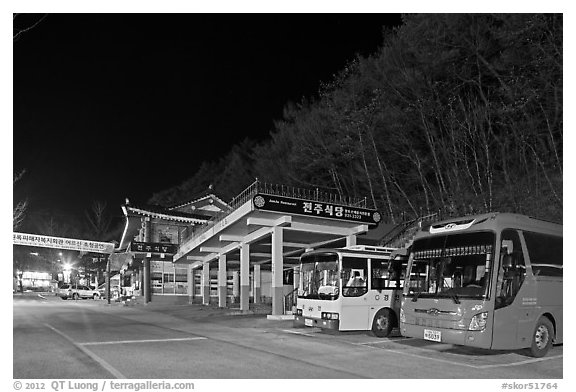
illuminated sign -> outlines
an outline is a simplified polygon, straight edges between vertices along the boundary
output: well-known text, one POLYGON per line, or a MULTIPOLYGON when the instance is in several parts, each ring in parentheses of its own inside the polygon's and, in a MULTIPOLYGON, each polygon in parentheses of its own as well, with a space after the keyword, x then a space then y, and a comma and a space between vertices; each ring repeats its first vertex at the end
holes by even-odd
POLYGON ((163 254, 175 254, 178 249, 178 245, 169 243, 159 243, 141 242, 131 241, 129 250, 132 252, 146 253, 163 254))
POLYGON ((77 239, 64 238, 22 233, 13 232, 13 245, 21 245, 39 247, 54 248, 79 251, 84 252, 90 252, 110 254, 114 252, 114 243, 100 242, 77 239))
POLYGON ((253 204, 257 209, 285 213, 334 219, 362 223, 372 225, 376 225, 381 221, 381 216, 378 211, 364 208, 347 206, 317 201, 304 200, 300 199, 278 196, 262 194, 256 194, 253 199, 253 204))

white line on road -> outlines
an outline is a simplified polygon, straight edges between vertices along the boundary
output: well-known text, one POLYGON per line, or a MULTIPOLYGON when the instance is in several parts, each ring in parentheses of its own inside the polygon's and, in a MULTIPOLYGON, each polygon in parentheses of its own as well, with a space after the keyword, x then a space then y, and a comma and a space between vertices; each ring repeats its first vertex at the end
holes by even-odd
POLYGON ((282 331, 285 332, 295 334, 307 336, 311 337, 315 337, 315 335, 297 331, 283 329, 282 331))
POLYGON ((468 367, 476 369, 485 369, 499 367, 508 367, 517 366, 525 364, 538 362, 546 360, 561 358, 562 355, 550 357, 539 358, 535 359, 531 359, 523 361, 504 364, 477 365, 475 365, 444 359, 432 357, 401 351, 371 346, 365 346, 377 349, 382 350, 393 353, 403 355, 419 358, 427 360, 439 362, 468 367))
POLYGON ((74 345, 78 349, 86 355, 88 356, 113 375, 115 377, 119 379, 123 379, 127 377, 123 375, 123 374, 103 359, 98 356, 87 349, 83 347, 67 335, 50 325, 45 323, 45 326, 64 338, 74 345))
POLYGON ((484 369, 498 367, 507 367, 533 363, 549 360, 561 358, 563 358, 563 355, 559 355, 557 356, 548 357, 536 358, 527 360, 516 362, 505 364, 499 364, 483 365, 475 366, 480 369, 484 369))
POLYGON ((393 337, 395 338, 385 338, 377 341, 359 342, 350 342, 351 344, 358 345, 362 345, 381 344, 386 343, 403 341, 415 339, 413 338, 407 338, 401 337, 397 338, 393 337))
POLYGON ((183 341, 203 340, 208 339, 205 337, 190 337, 186 338, 182 338, 160 339, 134 340, 114 341, 99 342, 95 342, 77 343, 82 346, 95 345, 109 345, 120 344, 143 343, 160 342, 183 341))

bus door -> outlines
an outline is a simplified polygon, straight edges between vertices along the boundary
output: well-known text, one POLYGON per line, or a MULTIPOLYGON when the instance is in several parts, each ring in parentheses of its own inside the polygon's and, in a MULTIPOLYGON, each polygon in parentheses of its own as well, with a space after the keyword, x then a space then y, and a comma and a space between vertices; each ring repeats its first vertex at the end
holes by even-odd
POLYGON ((518 330, 521 323, 526 323, 526 315, 522 307, 523 295, 520 291, 525 292, 526 281, 526 269, 522 247, 517 230, 507 229, 502 231, 501 240, 499 266, 496 283, 495 296, 494 316, 492 336, 492 348, 497 349, 511 349, 518 348, 518 330))
POLYGON ((340 316, 340 330, 352 330, 367 329, 369 308, 367 302, 368 280, 368 258, 354 257, 342 256, 341 278, 342 284, 342 313, 340 316))
POLYGON ((394 311, 394 316, 399 317, 401 298, 407 262, 407 256, 400 254, 392 254, 389 259, 371 259, 371 286, 372 292, 369 293, 368 303, 370 302, 369 322, 373 319, 375 315, 380 309, 388 307, 394 311))

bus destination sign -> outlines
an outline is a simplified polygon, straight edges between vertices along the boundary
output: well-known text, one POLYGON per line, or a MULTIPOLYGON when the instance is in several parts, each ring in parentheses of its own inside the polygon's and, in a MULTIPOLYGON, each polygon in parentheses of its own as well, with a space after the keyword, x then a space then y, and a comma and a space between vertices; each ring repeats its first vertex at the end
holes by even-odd
POLYGON ((337 204, 279 196, 263 194, 258 194, 254 196, 253 201, 255 208, 262 210, 310 216, 362 223, 370 225, 376 225, 381 221, 381 216, 379 212, 375 210, 350 206, 345 206, 337 204))

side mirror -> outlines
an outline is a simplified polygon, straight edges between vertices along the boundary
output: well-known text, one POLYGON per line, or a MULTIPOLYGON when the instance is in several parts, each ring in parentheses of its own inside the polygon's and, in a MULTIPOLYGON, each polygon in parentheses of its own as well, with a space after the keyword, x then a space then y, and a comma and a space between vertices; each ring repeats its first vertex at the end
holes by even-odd
POLYGON ((511 255, 512 254, 514 250, 513 241, 511 240, 503 240, 501 246, 501 254, 507 255, 511 255))

